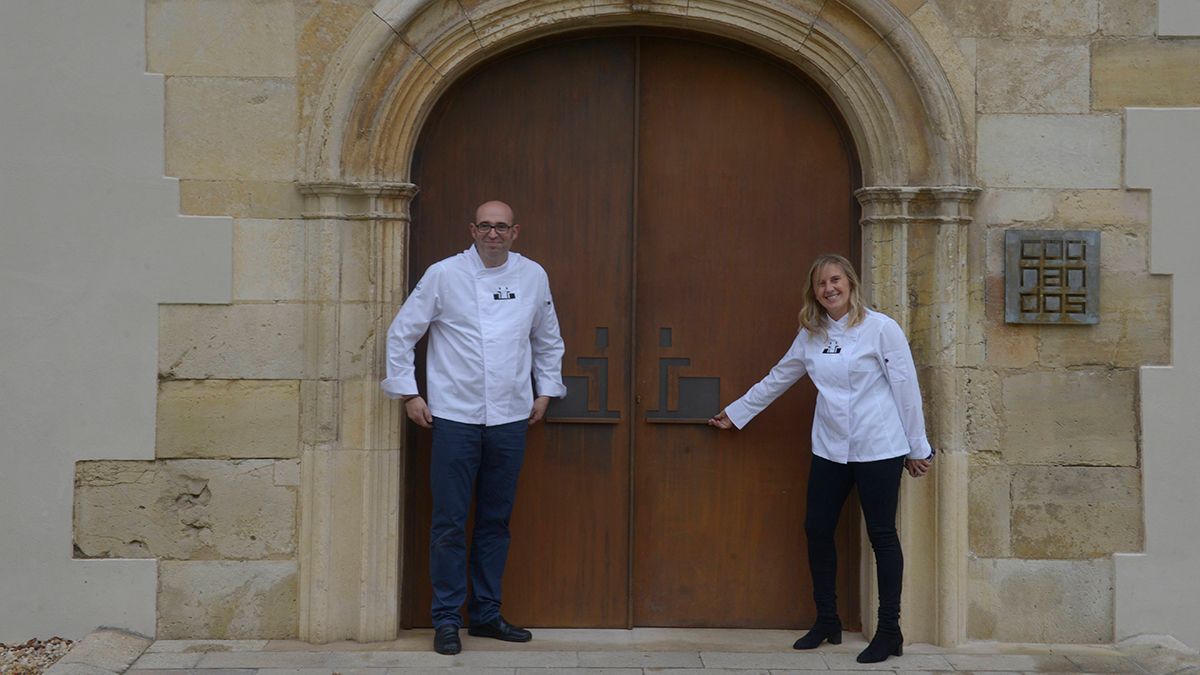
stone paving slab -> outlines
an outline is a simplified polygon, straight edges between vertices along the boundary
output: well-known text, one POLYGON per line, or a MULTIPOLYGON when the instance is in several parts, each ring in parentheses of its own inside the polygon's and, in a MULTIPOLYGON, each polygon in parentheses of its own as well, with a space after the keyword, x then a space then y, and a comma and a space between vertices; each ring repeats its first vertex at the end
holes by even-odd
POLYGON ((701 659, 701 655, 695 652, 670 652, 579 652, 579 666, 584 668, 599 667, 628 668, 668 668, 672 669, 689 668, 703 669, 706 665, 701 659))
POLYGON ((702 652, 700 656, 706 669, 753 669, 824 670, 828 667, 822 655, 813 651, 799 652, 793 650, 786 653, 744 653, 722 652, 702 652))
POLYGON ((822 655, 829 670, 858 671, 858 672, 873 671, 902 670, 906 672, 911 670, 922 671, 942 672, 955 670, 947 661, 945 656, 934 654, 917 654, 907 653, 901 657, 892 657, 880 663, 864 664, 856 662, 857 654, 849 654, 829 653, 822 655))
POLYGON ((234 669, 283 668, 323 668, 328 666, 329 653, 317 651, 307 652, 220 652, 203 654, 201 659, 194 667, 198 669, 211 669, 215 668, 234 669))
MULTIPOLYGON (((135 668, 125 672, 137 675, 181 675, 185 673, 192 673, 196 671, 188 669, 184 670, 178 669, 148 669, 144 670, 135 668)), ((202 671, 206 675, 255 675, 261 671, 253 669, 207 669, 202 671)), ((329 675, 329 670, 323 670, 319 672, 329 675)))
POLYGON ((186 669, 196 667, 205 654, 198 652, 147 652, 135 661, 132 667, 138 669, 186 669))
POLYGON ((1056 654, 1027 655, 1015 654, 977 655, 949 654, 945 657, 955 671, 969 671, 1022 672, 1030 671, 1039 672, 1079 672, 1078 668, 1065 656, 1056 654))
MULTIPOLYGON (((367 644, 351 642, 317 645, 294 641, 220 641, 184 640, 155 642, 134 664, 131 674, 169 673, 291 675, 421 675, 439 673, 470 673, 478 675, 703 675, 786 675, 897 672, 902 674, 968 672, 978 675, 1013 675, 1017 673, 1096 673, 1130 673, 1134 675, 1200 675, 1200 655, 1177 642, 1148 638, 1115 645, 1063 645, 991 643, 970 643, 951 649, 921 643, 905 645, 905 654, 877 664, 857 664, 855 657, 867 644, 860 634, 846 635, 843 643, 801 653, 790 649, 797 632, 719 629, 536 630, 533 643, 515 644, 463 636, 464 652, 451 657, 431 652, 432 632, 427 630, 404 631, 396 641, 367 644)), ((103 671, 79 671, 80 675, 90 675, 103 671)))
MULTIPOLYGON (((226 651, 263 651, 270 641, 266 640, 160 640, 153 643, 145 652, 150 653, 217 652, 226 651)), ((313 646, 302 642, 311 650, 313 646)))
POLYGON ((124 673, 130 666, 153 642, 150 638, 118 629, 99 628, 88 635, 76 645, 55 664, 45 671, 47 675, 86 675, 124 673))
POLYGON ((1070 654, 1066 657, 1082 671, 1093 673, 1145 673, 1134 661, 1126 657, 1118 655, 1084 654, 1070 654))

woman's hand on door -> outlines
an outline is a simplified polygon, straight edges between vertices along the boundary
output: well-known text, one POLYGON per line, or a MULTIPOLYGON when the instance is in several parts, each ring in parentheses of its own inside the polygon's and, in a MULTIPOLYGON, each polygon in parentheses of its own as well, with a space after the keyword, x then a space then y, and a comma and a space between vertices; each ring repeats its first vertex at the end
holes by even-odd
POLYGON ((724 411, 722 411, 708 420, 708 424, 719 429, 726 430, 733 428, 734 425, 724 411))

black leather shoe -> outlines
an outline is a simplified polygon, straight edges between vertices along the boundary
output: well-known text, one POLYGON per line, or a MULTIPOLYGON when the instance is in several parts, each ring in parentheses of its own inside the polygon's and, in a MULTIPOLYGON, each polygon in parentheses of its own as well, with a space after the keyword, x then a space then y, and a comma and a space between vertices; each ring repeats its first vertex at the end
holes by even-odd
POLYGON ((793 648, 799 650, 807 650, 817 648, 822 642, 827 641, 831 644, 836 645, 842 643, 842 627, 839 621, 829 622, 820 622, 814 625, 807 634, 795 641, 793 648))
POLYGON ((902 656, 903 635, 898 632, 883 634, 877 632, 867 647, 857 656, 857 663, 874 663, 881 662, 892 656, 902 656))
POLYGON ((440 626, 435 630, 434 643, 434 649, 437 653, 445 655, 453 655, 458 654, 461 650, 461 642, 459 636, 458 627, 448 624, 440 626))
POLYGON ((533 638, 530 631, 513 626, 504 620, 503 616, 497 616, 493 621, 478 625, 471 625, 468 629, 468 634, 472 636, 485 637, 511 642, 528 642, 533 638))

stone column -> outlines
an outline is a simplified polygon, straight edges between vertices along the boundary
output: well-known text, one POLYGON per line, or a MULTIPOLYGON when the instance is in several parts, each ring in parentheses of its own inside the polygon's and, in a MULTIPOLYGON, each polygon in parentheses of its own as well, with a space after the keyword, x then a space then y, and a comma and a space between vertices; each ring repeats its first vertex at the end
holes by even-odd
MULTIPOLYGON (((937 187, 866 187, 855 193, 863 207, 863 284, 867 302, 896 319, 908 336, 919 371, 930 442, 940 452, 931 475, 923 480, 903 479, 898 526, 906 557, 902 625, 907 640, 953 646, 966 640, 967 574, 967 491, 968 469, 963 369, 971 362, 968 311, 969 288, 974 281, 968 266, 968 230, 972 204, 980 189, 971 187, 945 186, 937 187)), ((862 612, 867 635, 874 633, 877 595, 870 545, 863 533, 862 612)))
POLYGON ((316 644, 349 638, 363 642, 395 639, 398 630, 401 550, 403 463, 400 404, 383 396, 378 383, 383 378, 386 330, 403 297, 409 204, 417 187, 406 183, 310 183, 299 186, 306 199, 305 226, 306 249, 304 335, 305 377, 301 386, 300 593, 299 638, 316 644))

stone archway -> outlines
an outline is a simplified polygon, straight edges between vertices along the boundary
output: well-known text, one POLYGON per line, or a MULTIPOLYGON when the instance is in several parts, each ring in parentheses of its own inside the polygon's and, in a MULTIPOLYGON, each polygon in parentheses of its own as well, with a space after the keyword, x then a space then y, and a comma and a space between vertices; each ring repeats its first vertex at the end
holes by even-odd
MULTIPOLYGON (((300 548, 300 637, 313 642, 392 640, 398 628, 403 454, 399 406, 379 392, 386 329, 404 294, 408 204, 419 187, 408 182, 411 154, 425 116, 447 86, 481 60, 525 42, 576 29, 620 25, 684 28, 745 42, 800 68, 825 89, 850 127, 863 167, 863 280, 875 305, 896 317, 910 333, 928 401, 931 439, 942 452, 935 481, 906 485, 900 527, 910 562, 905 597, 905 631, 911 639, 952 645, 965 639, 966 569, 966 496, 965 415, 956 394, 967 336, 967 226, 976 189, 971 186, 969 131, 961 111, 961 96, 910 17, 925 11, 924 20, 940 27, 937 9, 919 0, 801 0, 786 5, 760 0, 733 3, 714 0, 597 3, 563 0, 536 4, 498 0, 465 7, 455 0, 383 0, 357 26, 331 65, 303 152, 302 190, 307 196, 307 236, 331 246, 367 246, 371 254, 366 304, 312 303, 305 315, 307 357, 317 363, 337 359, 338 341, 352 336, 374 345, 374 359, 361 377, 322 382, 304 400, 300 548)), ((864 604, 874 596, 872 573, 863 565, 864 604)), ((315 265, 307 273, 319 281, 331 273, 315 265)), ((364 270, 339 270, 361 282, 364 270)))

